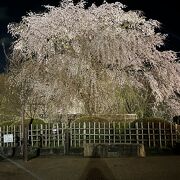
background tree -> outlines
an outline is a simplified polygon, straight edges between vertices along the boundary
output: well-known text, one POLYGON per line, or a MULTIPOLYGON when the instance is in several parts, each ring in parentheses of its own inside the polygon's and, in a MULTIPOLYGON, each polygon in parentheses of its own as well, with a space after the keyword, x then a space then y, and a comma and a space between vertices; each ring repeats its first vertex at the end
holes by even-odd
MULTIPOLYGON (((125 102, 127 111, 135 113, 140 112, 140 105, 137 109, 136 104, 144 98, 146 104, 151 102, 151 111, 158 110, 159 104, 165 104, 170 110, 172 116, 180 112, 179 100, 180 84, 180 65, 175 60, 177 55, 172 51, 160 51, 159 47, 163 47, 166 36, 156 31, 160 28, 160 23, 152 19, 146 20, 142 13, 137 11, 132 11, 124 12, 122 3, 109 4, 105 3, 98 7, 94 5, 88 9, 84 9, 83 1, 75 6, 71 1, 63 1, 59 7, 47 7, 47 12, 39 14, 31 13, 22 18, 21 24, 9 24, 9 31, 16 39, 13 45, 13 54, 16 55, 17 63, 12 60, 11 64, 16 64, 18 71, 13 68, 15 84, 19 86, 18 82, 23 82, 17 78, 22 78, 27 81, 27 74, 30 79, 28 86, 31 90, 27 98, 34 97, 35 93, 39 98, 48 104, 49 113, 66 113, 73 109, 77 112, 82 112, 90 114, 98 113, 115 113, 120 112, 120 108, 117 96, 117 88, 123 94, 124 88, 130 90, 125 93, 123 102, 125 102), (135 107, 131 106, 135 103, 135 107)), ((141 110, 142 117, 146 113, 141 110)), ((24 87, 19 88, 24 90, 24 87)))
POLYGON ((0 74, 0 120, 11 120, 17 116, 18 116, 20 111, 19 100, 17 93, 18 93, 16 88, 11 88, 9 83, 8 80, 8 75, 6 74, 0 74))

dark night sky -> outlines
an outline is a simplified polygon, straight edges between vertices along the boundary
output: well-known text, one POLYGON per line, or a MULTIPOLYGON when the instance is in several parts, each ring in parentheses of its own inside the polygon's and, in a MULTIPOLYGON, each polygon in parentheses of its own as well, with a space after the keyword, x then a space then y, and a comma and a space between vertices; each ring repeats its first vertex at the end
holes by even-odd
MULTIPOLYGON (((144 11, 146 17, 149 18, 156 19, 162 23, 163 25, 163 29, 165 33, 169 33, 170 38, 168 40, 169 48, 170 48, 176 51, 180 51, 180 20, 179 22, 180 16, 180 7, 178 4, 178 0, 170 0, 172 1, 164 0, 121 0, 119 1, 127 5, 128 5, 128 9, 133 9, 140 10, 144 11)), ((58 5, 60 0, 0 0, 0 41, 5 43, 7 48, 10 41, 10 37, 7 33, 7 24, 11 22, 19 22, 21 19, 21 17, 31 10, 32 11, 39 12, 43 10, 43 9, 42 5, 46 4, 54 5, 58 5)), ((3 54, 3 50, 1 44, 0 47, 0 72, 2 72, 4 67, 5 62, 5 58, 3 54)), ((97 4, 99 4, 104 0, 96 0, 97 4)), ((107 0, 108 2, 112 2, 116 0, 107 0)))

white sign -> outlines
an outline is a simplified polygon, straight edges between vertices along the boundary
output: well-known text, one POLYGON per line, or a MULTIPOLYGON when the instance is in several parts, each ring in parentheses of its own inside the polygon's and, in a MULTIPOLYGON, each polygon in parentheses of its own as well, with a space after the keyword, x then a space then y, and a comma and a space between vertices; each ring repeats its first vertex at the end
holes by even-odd
POLYGON ((13 134, 4 134, 3 138, 4 136, 4 143, 8 143, 13 142, 13 134))

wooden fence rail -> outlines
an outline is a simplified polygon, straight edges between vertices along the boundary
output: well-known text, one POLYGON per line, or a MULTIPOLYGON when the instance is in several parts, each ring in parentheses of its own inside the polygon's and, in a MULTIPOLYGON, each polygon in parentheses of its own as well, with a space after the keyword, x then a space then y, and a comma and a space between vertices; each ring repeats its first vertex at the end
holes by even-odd
MULTIPOLYGON (((107 143, 111 144, 122 143, 141 143, 145 145, 145 147, 157 147, 162 148, 173 147, 180 139, 180 135, 176 124, 170 123, 156 123, 152 122, 142 123, 126 123, 128 122, 120 123, 113 122, 111 123, 89 122, 83 123, 79 123, 75 122, 70 124, 69 127, 66 123, 61 123, 33 125, 30 126, 28 132, 28 144, 33 147, 60 147, 64 146, 65 140, 65 134, 69 132, 70 142, 70 147, 83 147, 85 143, 107 143)), ((0 147, 16 147, 22 145, 22 128, 19 124, 19 126, 6 126, 0 127, 0 147), (9 142, 5 142, 4 135, 8 134, 13 134, 13 141, 9 142)))

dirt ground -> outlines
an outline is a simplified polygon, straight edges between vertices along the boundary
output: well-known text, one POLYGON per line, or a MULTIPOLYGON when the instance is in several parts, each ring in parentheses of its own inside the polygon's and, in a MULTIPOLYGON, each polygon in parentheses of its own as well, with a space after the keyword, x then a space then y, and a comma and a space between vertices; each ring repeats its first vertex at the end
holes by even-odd
POLYGON ((48 157, 40 157, 32 159, 27 162, 23 162, 23 160, 16 160, 8 159, 0 160, 0 180, 58 180, 180 180, 180 156, 156 156, 141 158, 134 157, 120 158, 88 158, 76 157, 54 156, 50 156, 48 157))

